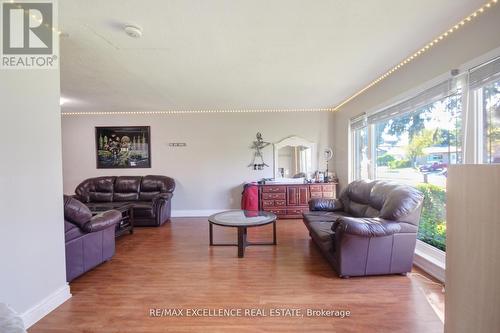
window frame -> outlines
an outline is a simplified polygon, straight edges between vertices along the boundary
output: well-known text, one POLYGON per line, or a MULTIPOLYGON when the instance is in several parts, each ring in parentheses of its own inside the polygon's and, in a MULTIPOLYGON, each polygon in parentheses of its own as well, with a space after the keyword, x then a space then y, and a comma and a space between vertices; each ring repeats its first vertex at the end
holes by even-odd
MULTIPOLYGON (((477 87, 473 88, 470 83, 470 76, 471 72, 484 65, 500 59, 500 48, 498 48, 459 67, 460 76, 455 78, 449 73, 444 74, 416 88, 410 90, 393 98, 382 105, 367 111, 365 115, 368 119, 370 115, 383 111, 391 107, 408 100, 447 80, 454 79, 460 80, 462 102, 462 129, 461 133, 462 151, 462 164, 485 164, 484 155, 484 123, 482 97, 483 90, 477 87)), ((417 239, 415 254, 415 264, 444 282, 446 253, 422 241, 417 239)), ((374 160, 376 155, 375 124, 367 121, 366 127, 368 138, 367 158, 368 162, 368 178, 373 180, 376 174, 376 164, 374 160)), ((354 162, 354 149, 356 149, 355 132, 350 126, 348 140, 349 147, 348 152, 349 183, 357 178, 354 162)), ((489 84, 485 81, 484 85, 489 84)))
POLYGON ((474 113, 475 126, 474 127, 475 131, 474 164, 499 164, 497 163, 491 163, 490 161, 486 161, 487 149, 487 142, 485 142, 485 132, 487 121, 484 116, 484 87, 493 83, 500 82, 500 78, 497 78, 497 80, 486 82, 481 86, 472 88, 474 90, 469 93, 473 96, 471 97, 472 103, 472 109, 474 113))
MULTIPOLYGON (((357 139, 357 132, 361 130, 366 129, 367 141, 367 149, 368 147, 367 158, 370 162, 369 150, 369 145, 370 141, 369 134, 369 127, 367 123, 367 118, 365 113, 357 116, 350 119, 349 124, 348 139, 348 176, 349 182, 362 178, 360 174, 358 178, 358 169, 357 165, 358 159, 357 148, 359 147, 359 143, 357 139)), ((370 163, 368 165, 368 176, 369 174, 370 163)))

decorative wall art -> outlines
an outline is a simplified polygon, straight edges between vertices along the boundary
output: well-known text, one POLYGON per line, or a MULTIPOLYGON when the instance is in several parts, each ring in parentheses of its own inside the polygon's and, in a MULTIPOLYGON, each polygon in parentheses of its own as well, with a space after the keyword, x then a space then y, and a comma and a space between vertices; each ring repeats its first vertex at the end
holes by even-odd
POLYGON ((105 168, 151 168, 150 126, 124 126, 122 127, 95 127, 96 149, 96 165, 98 169, 105 168))
POLYGON ((269 142, 265 142, 262 138, 262 134, 260 132, 256 134, 256 139, 252 144, 251 149, 254 149, 254 154, 252 162, 247 166, 249 167, 253 167, 254 170, 263 170, 264 167, 270 167, 264 162, 262 152, 261 150, 271 144, 269 142))

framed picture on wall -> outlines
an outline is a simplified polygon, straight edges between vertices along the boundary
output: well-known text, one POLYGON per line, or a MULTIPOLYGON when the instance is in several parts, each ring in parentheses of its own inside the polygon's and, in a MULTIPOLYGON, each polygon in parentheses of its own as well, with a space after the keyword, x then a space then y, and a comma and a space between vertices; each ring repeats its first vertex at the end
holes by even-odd
POLYGON ((96 165, 98 169, 107 168, 151 168, 151 157, 150 126, 124 126, 122 127, 95 127, 96 153, 96 165))

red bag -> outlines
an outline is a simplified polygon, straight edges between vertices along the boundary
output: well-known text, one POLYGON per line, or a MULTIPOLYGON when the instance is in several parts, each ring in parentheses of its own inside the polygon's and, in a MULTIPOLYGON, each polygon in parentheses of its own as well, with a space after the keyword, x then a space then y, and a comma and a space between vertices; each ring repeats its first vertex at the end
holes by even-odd
POLYGON ((257 211, 259 210, 258 189, 258 185, 254 183, 248 183, 244 185, 244 188, 242 194, 241 205, 241 209, 246 210, 257 211))

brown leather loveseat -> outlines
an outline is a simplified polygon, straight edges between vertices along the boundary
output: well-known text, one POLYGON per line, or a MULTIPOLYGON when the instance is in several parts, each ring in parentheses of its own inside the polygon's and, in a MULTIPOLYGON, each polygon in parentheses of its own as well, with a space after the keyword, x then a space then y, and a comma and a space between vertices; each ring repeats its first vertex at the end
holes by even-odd
POLYGON ((169 177, 154 175, 148 175, 146 176, 106 176, 87 179, 78 185, 75 191, 75 197, 80 201, 89 206, 96 206, 104 208, 115 205, 117 202, 133 204, 134 224, 137 226, 159 226, 170 220, 171 214, 171 201, 175 187, 175 180, 169 177))
POLYGON ((410 186, 384 181, 367 181, 362 180, 351 182, 342 193, 339 199, 312 199, 309 203, 310 212, 304 214, 304 222, 314 242, 320 249, 322 253, 341 277, 388 274, 404 274, 411 271, 423 198, 422 193, 410 186))

